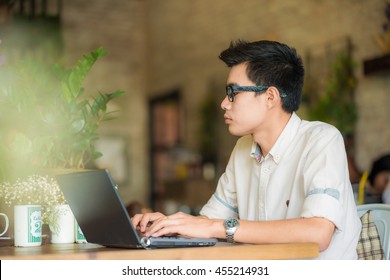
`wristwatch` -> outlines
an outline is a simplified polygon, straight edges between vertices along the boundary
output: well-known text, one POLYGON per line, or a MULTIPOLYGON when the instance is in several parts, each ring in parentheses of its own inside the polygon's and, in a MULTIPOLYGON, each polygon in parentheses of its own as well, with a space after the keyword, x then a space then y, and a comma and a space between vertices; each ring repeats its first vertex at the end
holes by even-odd
POLYGON ((227 242, 232 243, 234 243, 234 235, 239 225, 239 223, 237 219, 235 218, 229 218, 225 220, 224 224, 226 231, 226 236, 227 242))

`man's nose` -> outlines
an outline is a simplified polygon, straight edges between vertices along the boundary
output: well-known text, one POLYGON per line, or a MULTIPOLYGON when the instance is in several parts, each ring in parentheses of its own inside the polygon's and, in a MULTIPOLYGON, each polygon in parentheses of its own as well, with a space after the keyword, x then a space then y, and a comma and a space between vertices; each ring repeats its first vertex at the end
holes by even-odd
POLYGON ((226 97, 222 100, 221 105, 222 110, 226 110, 230 108, 230 103, 232 103, 228 100, 228 96, 224 96, 226 97))

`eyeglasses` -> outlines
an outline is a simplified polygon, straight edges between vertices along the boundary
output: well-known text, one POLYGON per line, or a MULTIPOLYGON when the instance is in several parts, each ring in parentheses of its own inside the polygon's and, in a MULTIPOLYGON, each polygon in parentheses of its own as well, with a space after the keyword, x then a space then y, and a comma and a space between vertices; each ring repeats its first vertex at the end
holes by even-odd
MULTIPOLYGON (((233 102, 234 100, 234 96, 238 94, 240 92, 261 92, 266 90, 270 87, 268 86, 241 86, 227 85, 226 88, 226 95, 227 95, 230 102, 233 102)), ((283 99, 287 95, 281 92, 280 95, 283 99)))

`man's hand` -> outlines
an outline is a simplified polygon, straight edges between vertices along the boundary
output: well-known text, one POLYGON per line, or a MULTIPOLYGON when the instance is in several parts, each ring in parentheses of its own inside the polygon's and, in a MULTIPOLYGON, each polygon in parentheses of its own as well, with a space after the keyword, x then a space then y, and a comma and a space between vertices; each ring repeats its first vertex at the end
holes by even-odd
POLYGON ((154 222, 160 219, 162 219, 166 217, 166 216, 159 212, 155 212, 153 213, 137 214, 132 217, 131 220, 133 225, 139 232, 144 233, 145 233, 146 229, 154 222))
POLYGON ((158 213, 137 214, 132 219, 133 224, 135 227, 139 227, 140 231, 146 236, 156 237, 177 234, 184 237, 194 237, 203 238, 218 237, 224 232, 222 220, 212 220, 202 216, 194 216, 180 212, 168 216, 158 213), (221 230, 221 234, 216 233, 221 230))

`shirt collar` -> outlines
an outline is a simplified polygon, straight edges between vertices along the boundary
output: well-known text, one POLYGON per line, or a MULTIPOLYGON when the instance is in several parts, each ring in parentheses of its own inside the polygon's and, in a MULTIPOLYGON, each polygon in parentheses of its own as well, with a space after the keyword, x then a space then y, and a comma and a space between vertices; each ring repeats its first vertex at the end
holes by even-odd
POLYGON ((260 161, 264 158, 263 157, 261 153, 261 150, 258 144, 254 141, 253 141, 251 150, 250 155, 252 157, 258 162, 262 162, 260 161))
MULTIPOLYGON (((290 143, 297 133, 301 122, 301 119, 297 116, 295 112, 293 112, 287 124, 280 135, 268 154, 274 161, 277 165, 279 163, 283 154, 289 146, 290 143)), ((257 162, 261 162, 263 159, 259 145, 253 141, 250 156, 254 158, 257 162)))

